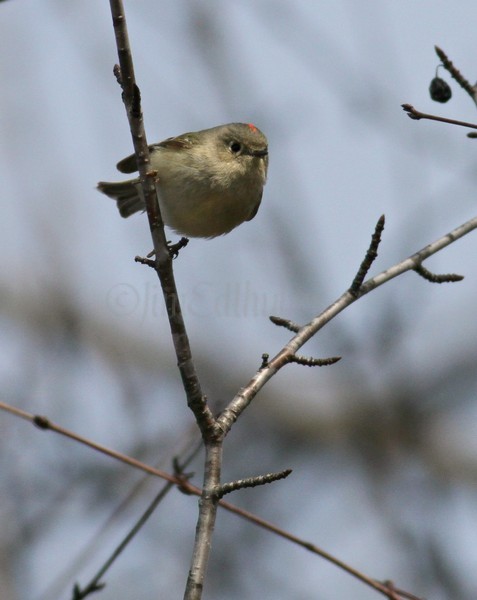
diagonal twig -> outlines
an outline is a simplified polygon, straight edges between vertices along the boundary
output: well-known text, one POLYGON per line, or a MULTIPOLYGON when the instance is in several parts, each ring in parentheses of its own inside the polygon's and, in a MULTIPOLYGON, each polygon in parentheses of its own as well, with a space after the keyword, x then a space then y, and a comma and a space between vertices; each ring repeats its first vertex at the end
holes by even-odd
MULTIPOLYGON (((168 481, 156 495, 125 536, 116 547, 111 554, 84 588, 80 588, 76 583, 74 587, 74 596, 73 600, 82 600, 87 597, 90 593, 97 591, 106 585, 100 582, 101 580, 116 560, 143 527, 155 511, 158 506, 167 495, 176 485, 172 482, 168 481)), ((197 444, 184 458, 180 464, 181 471, 192 461, 202 447, 202 444, 197 444)), ((178 464, 178 459, 173 460, 178 464)))
POLYGON ((457 82, 471 97, 473 101, 477 103, 477 88, 471 85, 470 83, 460 72, 454 65, 442 49, 436 45, 434 50, 442 62, 443 66, 457 82))
POLYGON ((301 327, 300 325, 290 320, 280 317, 271 315, 269 318, 272 323, 278 326, 281 326, 289 330, 294 332, 298 332, 301 327))
MULTIPOLYGON (((141 470, 149 474, 158 476, 177 485, 181 489, 185 489, 188 494, 201 495, 201 490, 180 476, 174 476, 154 468, 130 457, 100 445, 69 430, 55 424, 47 418, 29 413, 0 401, 0 409, 35 424, 42 430, 49 430, 90 447, 126 464, 141 470)), ((382 594, 389 597, 389 590, 388 586, 368 576, 312 543, 292 534, 273 524, 245 510, 223 500, 219 500, 218 505, 232 513, 311 552, 326 560, 382 594)), ((421 600, 412 594, 399 590, 398 592, 402 597, 411 600, 421 600)), ((76 591, 80 591, 77 586, 76 591)), ((97 587, 92 591, 97 591, 97 587)))
POLYGON ((477 129, 477 124, 456 120, 421 112, 416 109, 410 104, 402 104, 401 106, 411 119, 416 120, 424 119, 436 121, 465 127, 470 128, 477 129))
POLYGON ((474 217, 395 265, 383 271, 374 277, 367 280, 361 285, 358 297, 347 291, 306 325, 302 326, 299 331, 273 358, 269 359, 266 368, 261 368, 241 390, 222 412, 217 419, 224 432, 228 432, 244 410, 249 406, 255 396, 272 377, 282 368, 290 362, 290 355, 294 354, 321 329, 347 307, 373 290, 394 278, 408 271, 413 270, 425 260, 477 228, 477 217, 474 217))

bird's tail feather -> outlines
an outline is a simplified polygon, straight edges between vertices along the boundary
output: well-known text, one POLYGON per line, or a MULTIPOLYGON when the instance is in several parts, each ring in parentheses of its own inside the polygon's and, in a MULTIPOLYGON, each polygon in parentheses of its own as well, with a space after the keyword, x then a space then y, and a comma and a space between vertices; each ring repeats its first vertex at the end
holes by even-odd
POLYGON ((145 210, 145 203, 140 192, 139 180, 128 180, 130 181, 118 182, 98 182, 97 189, 109 197, 116 200, 120 215, 125 218, 128 217, 137 212, 145 210))

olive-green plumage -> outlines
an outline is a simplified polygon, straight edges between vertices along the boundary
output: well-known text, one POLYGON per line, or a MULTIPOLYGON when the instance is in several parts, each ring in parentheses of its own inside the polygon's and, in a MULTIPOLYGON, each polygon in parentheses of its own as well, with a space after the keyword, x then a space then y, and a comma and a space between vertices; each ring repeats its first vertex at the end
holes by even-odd
MULTIPOLYGON (((210 238, 227 233, 245 221, 250 220, 256 215, 260 204, 267 173, 268 161, 268 149, 267 140, 263 133, 252 124, 232 123, 197 132, 193 132, 174 137, 149 147, 151 168, 157 171, 157 187, 161 213, 164 223, 180 234, 190 237, 210 238)), ((121 216, 127 217, 146 208, 138 178, 116 183, 99 182, 97 187, 103 193, 116 200, 121 216)), ((117 167, 123 174, 137 171, 135 154, 118 162, 117 167)))

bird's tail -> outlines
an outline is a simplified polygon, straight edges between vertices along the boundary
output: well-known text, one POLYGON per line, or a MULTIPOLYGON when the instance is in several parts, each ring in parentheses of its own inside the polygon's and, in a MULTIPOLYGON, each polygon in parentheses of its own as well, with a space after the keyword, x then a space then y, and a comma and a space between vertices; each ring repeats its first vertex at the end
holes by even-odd
POLYGON ((122 182, 98 182, 97 189, 109 197, 116 200, 120 215, 125 218, 128 217, 137 212, 145 210, 145 202, 140 191, 139 179, 134 179, 122 182))

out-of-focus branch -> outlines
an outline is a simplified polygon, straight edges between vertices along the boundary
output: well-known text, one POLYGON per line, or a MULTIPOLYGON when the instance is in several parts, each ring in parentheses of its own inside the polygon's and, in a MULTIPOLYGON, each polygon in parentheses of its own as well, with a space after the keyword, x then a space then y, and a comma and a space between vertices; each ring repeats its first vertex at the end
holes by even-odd
MULTIPOLYGON (((73 592, 74 596, 73 600, 82 600, 104 586, 101 582, 103 577, 123 551, 153 514, 159 504, 173 488, 174 484, 168 481, 163 487, 146 509, 134 525, 93 577, 82 589, 78 584, 75 584, 73 592)), ((186 467, 197 454, 201 447, 197 443, 194 449, 181 461, 180 470, 186 467)), ((173 459, 179 469, 179 458, 173 459)))
POLYGON ((170 482, 178 485, 182 483, 181 480, 164 471, 157 469, 119 452, 115 451, 75 433, 52 422, 46 417, 32 414, 0 401, 0 409, 30 422, 37 426, 39 429, 52 431, 86 446, 92 449, 107 455, 133 467, 141 470, 151 475, 157 476, 170 482))
MULTIPOLYGON (((44 431, 52 431, 89 447, 128 465, 164 479, 170 483, 175 485, 186 494, 201 496, 202 491, 188 481, 187 477, 178 474, 174 476, 139 461, 128 456, 96 443, 56 424, 45 417, 32 414, 0 401, 0 409, 30 422, 44 431)), ((237 515, 262 528, 299 546, 328 561, 385 596, 389 597, 389 589, 386 583, 383 583, 368 576, 312 543, 292 534, 277 526, 253 514, 230 503, 220 499, 217 504, 228 511, 237 515)), ((82 590, 76 585, 73 591, 77 598, 83 598, 101 589, 100 577, 96 577, 82 590)), ((407 598, 411 600, 421 600, 415 596, 400 589, 397 593, 403 598, 407 598)), ((289 469, 277 475, 279 479, 289 474, 289 469)), ((272 474, 271 480, 275 479, 277 474, 272 474)), ((218 488, 216 492, 221 493, 223 488, 218 488)), ((227 483, 224 490, 227 491, 227 483)))

